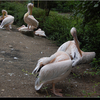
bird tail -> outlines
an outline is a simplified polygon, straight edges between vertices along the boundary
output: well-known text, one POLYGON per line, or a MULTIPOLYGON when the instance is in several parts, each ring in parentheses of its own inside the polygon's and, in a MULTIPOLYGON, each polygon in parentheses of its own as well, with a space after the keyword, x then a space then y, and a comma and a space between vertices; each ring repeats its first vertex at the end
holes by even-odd
POLYGON ((2 27, 4 26, 0 25, 0 29, 4 28, 2 27))
POLYGON ((41 82, 39 77, 38 77, 35 82, 35 90, 38 90, 42 87, 43 83, 44 82, 41 82))

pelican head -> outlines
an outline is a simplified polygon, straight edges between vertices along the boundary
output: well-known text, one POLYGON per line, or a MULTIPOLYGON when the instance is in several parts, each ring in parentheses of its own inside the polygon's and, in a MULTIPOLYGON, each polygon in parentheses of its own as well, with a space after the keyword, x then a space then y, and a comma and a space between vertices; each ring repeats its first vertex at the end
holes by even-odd
POLYGON ((5 13, 7 18, 7 11, 6 10, 2 10, 3 18, 4 20, 4 18, 5 13))
POLYGON ((77 37, 76 28, 74 27, 72 27, 70 31, 70 32, 73 37, 77 48, 82 58, 82 55, 81 50, 80 50, 78 41, 77 37))
POLYGON ((33 5, 32 3, 28 3, 27 7, 30 11, 30 15, 32 15, 32 11, 33 5))

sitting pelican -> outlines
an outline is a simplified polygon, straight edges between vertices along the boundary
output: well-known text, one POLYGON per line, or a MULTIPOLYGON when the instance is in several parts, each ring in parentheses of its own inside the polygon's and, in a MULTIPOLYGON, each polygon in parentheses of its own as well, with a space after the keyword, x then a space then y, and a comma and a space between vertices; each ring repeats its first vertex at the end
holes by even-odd
POLYGON ((6 27, 7 30, 10 30, 11 26, 11 25, 14 21, 14 17, 10 15, 8 15, 6 10, 2 10, 3 16, 3 20, 0 26, 1 28, 6 27), (6 14, 6 16, 3 15, 6 14))
POLYGON ((52 91, 55 95, 63 97, 61 96, 63 95, 59 92, 63 91, 60 89, 55 89, 55 83, 56 83, 62 80, 67 77, 70 73, 72 68, 72 61, 68 54, 65 52, 59 51, 49 57, 44 57, 40 59, 39 60, 36 67, 33 71, 32 74, 35 73, 37 76, 35 83, 35 89, 38 90, 42 87, 43 84, 51 83, 53 84, 53 88, 52 91))
POLYGON ((27 8, 28 8, 28 12, 26 13, 25 13, 24 17, 24 21, 28 26, 28 30, 30 30, 29 26, 31 26, 31 30, 33 30, 33 29, 38 27, 39 23, 34 17, 32 14, 33 3, 32 5, 32 3, 28 3, 27 8), (31 14, 31 15, 30 16, 30 14, 31 14))
POLYGON ((17 28, 19 32, 20 31, 27 31, 28 29, 29 28, 24 25, 22 25, 22 26, 17 28))
POLYGON ((35 35, 46 37, 46 35, 44 31, 39 28, 39 29, 35 31, 35 35))
POLYGON ((72 59, 74 62, 72 65, 73 66, 75 66, 79 64, 86 63, 90 63, 88 62, 92 61, 96 54, 95 52, 83 52, 83 51, 79 49, 79 44, 78 46, 79 43, 77 38, 76 29, 74 26, 70 31, 71 33, 74 38, 74 40, 73 41, 69 41, 64 43, 59 47, 57 51, 63 51, 67 53, 72 59))

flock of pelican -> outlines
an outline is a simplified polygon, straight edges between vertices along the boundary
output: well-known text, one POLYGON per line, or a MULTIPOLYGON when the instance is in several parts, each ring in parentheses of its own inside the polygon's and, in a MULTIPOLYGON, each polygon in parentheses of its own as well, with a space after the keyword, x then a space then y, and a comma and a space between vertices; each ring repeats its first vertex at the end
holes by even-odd
MULTIPOLYGON (((36 20, 32 14, 33 4, 32 3, 28 3, 27 7, 28 11, 28 12, 24 14, 24 19, 23 17, 25 24, 26 22, 27 26, 23 25, 20 27, 16 29, 19 29, 17 30, 21 32, 24 31, 24 32, 33 31, 35 28, 36 30, 39 25, 39 22, 36 20)), ((14 16, 10 15, 9 16, 6 10, 2 10, 2 17, 1 15, 0 20, 2 20, 2 22, 0 26, 1 29, 5 29, 5 27, 7 31, 8 30, 12 29, 11 24, 13 24, 14 20, 14 16)), ((46 37, 45 32, 39 28, 38 30, 34 31, 34 34, 39 36, 43 36, 46 37)))
MULTIPOLYGON (((42 86, 43 85, 48 83, 52 83, 52 88, 51 90, 55 95, 60 96, 62 97, 62 93, 59 93, 63 90, 59 89, 55 89, 55 84, 60 81, 64 79, 70 74, 71 70, 73 67, 83 63, 88 63, 92 61, 96 54, 95 52, 82 52, 84 51, 80 50, 79 43, 76 32, 76 28, 74 27, 72 27, 70 31, 71 35, 72 35, 74 40, 70 41, 68 41, 64 43, 58 48, 57 52, 53 54, 49 57, 43 57, 39 59, 35 68, 32 73, 36 75, 35 88, 35 90, 39 90, 42 86)), ((23 25, 17 29, 20 31, 31 31, 35 29, 39 26, 39 22, 36 20, 32 14, 32 11, 33 5, 34 4, 30 3, 27 5, 28 11, 24 16, 24 21, 27 25, 27 27, 24 25, 23 25)), ((11 25, 14 21, 14 16, 10 15, 8 15, 6 10, 2 10, 2 12, 3 16, 1 18, 0 16, 0 20, 2 20, 2 22, 0 26, 0 28, 2 28, 6 27, 7 30, 10 30, 12 28, 11 25)), ((44 32, 40 29, 39 29, 35 31, 36 34, 41 36, 41 34, 45 36, 46 36, 44 32)))

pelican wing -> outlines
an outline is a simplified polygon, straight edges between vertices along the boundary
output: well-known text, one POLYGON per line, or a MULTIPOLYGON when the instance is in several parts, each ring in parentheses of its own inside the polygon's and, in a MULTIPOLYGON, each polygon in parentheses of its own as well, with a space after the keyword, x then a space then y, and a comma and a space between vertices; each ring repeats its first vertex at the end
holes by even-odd
POLYGON ((78 59, 76 59, 72 65, 73 66, 80 65, 78 64, 90 63, 92 61, 96 54, 95 52, 85 52, 81 51, 82 53, 82 57, 78 59))
POLYGON ((1 26, 2 27, 3 27, 8 24, 12 23, 14 21, 14 17, 13 16, 9 16, 7 17, 2 21, 1 26))
POLYGON ((49 57, 44 57, 38 60, 38 62, 35 69, 34 69, 32 73, 38 74, 37 73, 41 67, 41 66, 45 65, 49 63, 58 62, 65 60, 69 60, 70 58, 68 54, 62 51, 59 51, 49 57))
POLYGON ((52 55, 49 57, 44 57, 38 60, 38 62, 35 68, 32 73, 33 75, 33 73, 36 74, 37 74, 37 73, 41 67, 41 66, 45 65, 49 63, 57 57, 53 54, 54 55, 52 55))
POLYGON ((70 41, 63 43, 58 49, 57 51, 66 51, 66 50, 69 46, 70 45, 70 41))
POLYGON ((27 17, 25 22, 30 25, 35 26, 37 28, 39 24, 39 23, 32 15, 28 15, 28 17, 27 17))
POLYGON ((72 66, 72 61, 71 60, 67 60, 65 61, 57 62, 45 65, 45 66, 41 68, 38 78, 36 80, 35 85, 35 89, 38 90, 40 89, 43 84, 51 81, 52 82, 57 81, 58 78, 59 80, 60 76, 62 80, 64 78, 62 76, 66 74, 66 75, 70 73, 72 66))

